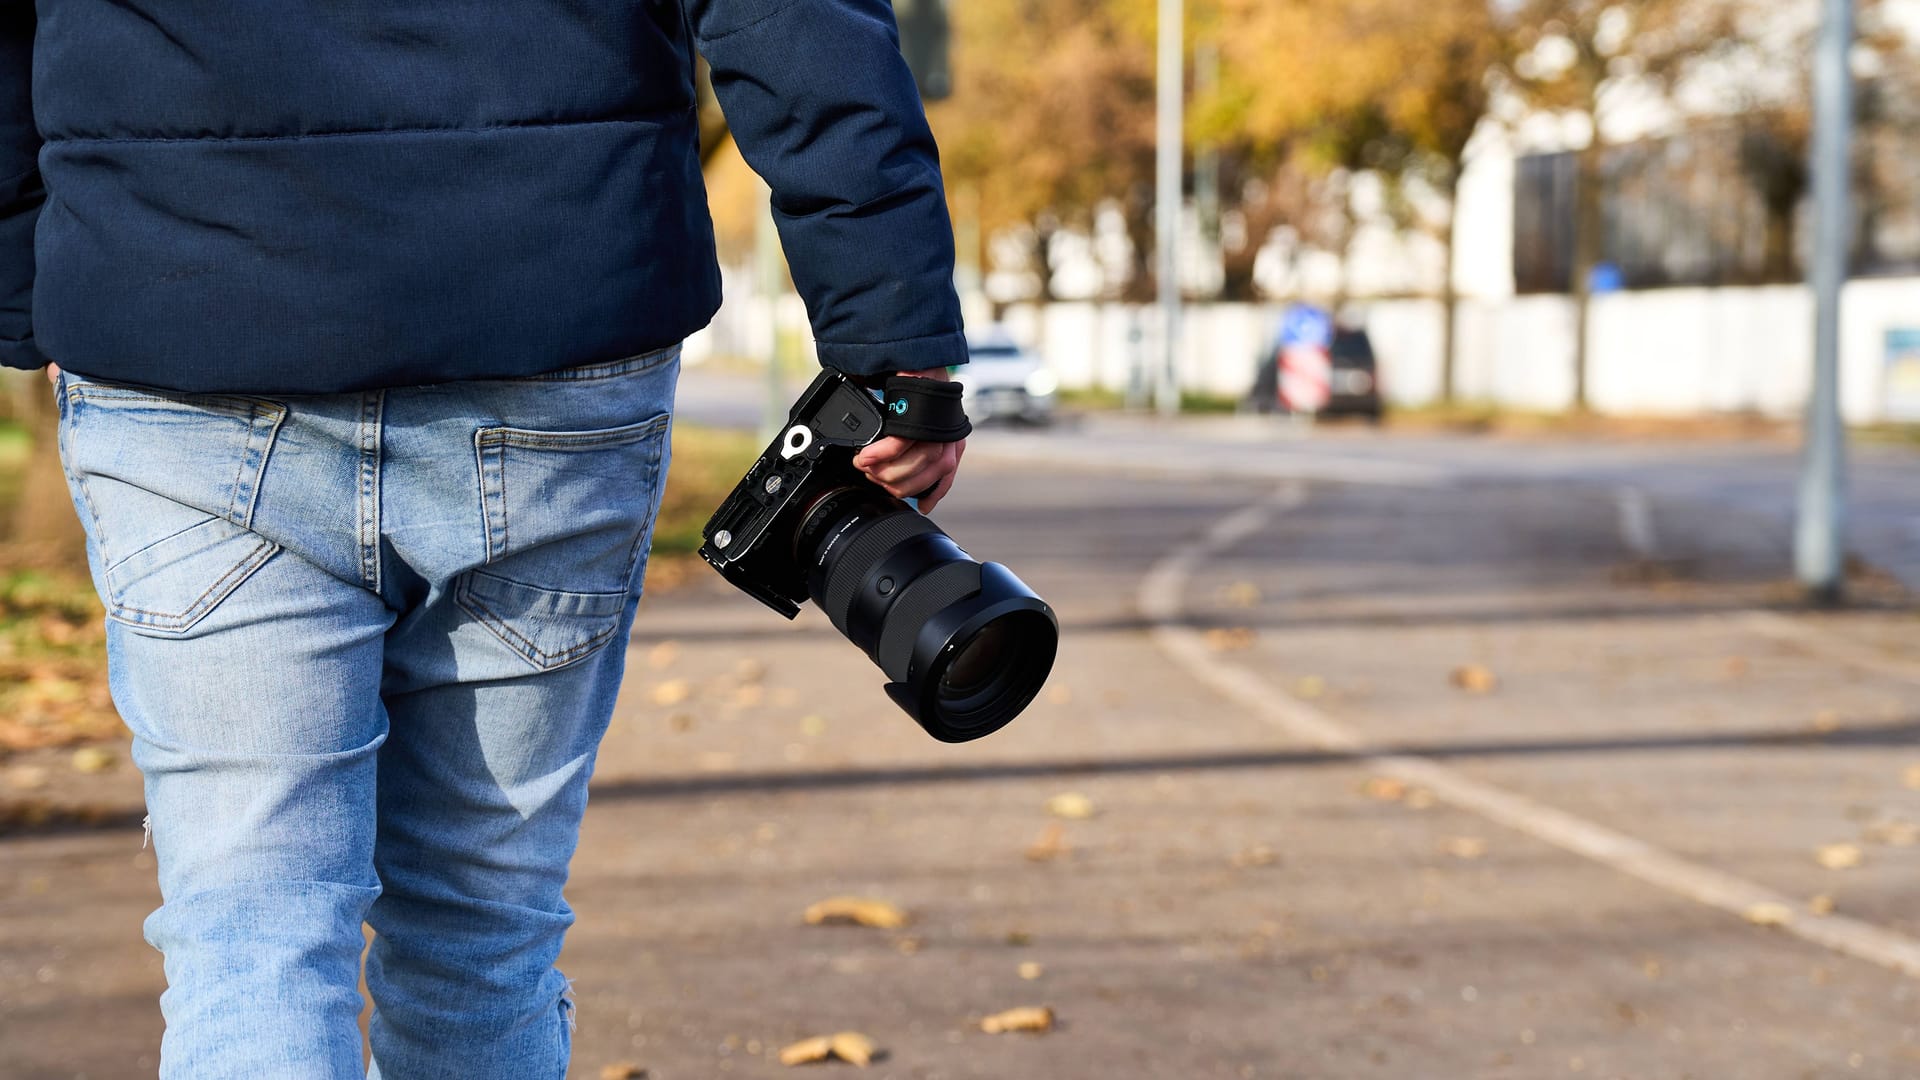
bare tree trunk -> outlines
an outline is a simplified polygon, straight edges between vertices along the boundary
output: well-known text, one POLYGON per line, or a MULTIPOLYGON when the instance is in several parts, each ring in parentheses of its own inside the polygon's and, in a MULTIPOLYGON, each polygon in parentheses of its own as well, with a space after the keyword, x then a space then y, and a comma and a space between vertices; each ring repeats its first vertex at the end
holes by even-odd
POLYGON ((1051 303, 1057 299, 1053 285, 1054 269, 1051 244, 1056 230, 1050 226, 1036 225, 1032 227, 1034 237, 1032 256, 1039 282, 1039 300, 1043 303, 1051 303))
POLYGON ((1449 171, 1445 192, 1448 208, 1448 220, 1442 237, 1443 257, 1443 275, 1441 292, 1442 312, 1442 349, 1440 399, 1443 404, 1452 404, 1456 397, 1457 348, 1456 335, 1457 310, 1459 301, 1454 272, 1458 237, 1458 195, 1460 183, 1460 169, 1456 167, 1449 171))

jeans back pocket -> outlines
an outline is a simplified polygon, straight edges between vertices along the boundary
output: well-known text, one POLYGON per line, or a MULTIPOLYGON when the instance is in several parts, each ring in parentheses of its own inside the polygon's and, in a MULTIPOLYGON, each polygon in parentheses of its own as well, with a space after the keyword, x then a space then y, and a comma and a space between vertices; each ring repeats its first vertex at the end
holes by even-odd
POLYGON ((187 394, 63 377, 64 409, 59 435, 70 486, 95 551, 95 584, 110 618, 151 635, 180 636, 189 633, 280 548, 250 530, 253 507, 269 454, 287 409, 271 401, 223 395, 187 394))
POLYGON ((535 668, 549 670, 584 658, 611 639, 635 595, 653 520, 657 512, 668 455, 669 416, 664 413, 638 423, 590 431, 543 431, 509 427, 482 428, 474 435, 487 554, 485 566, 468 571, 455 588, 456 602, 535 668))

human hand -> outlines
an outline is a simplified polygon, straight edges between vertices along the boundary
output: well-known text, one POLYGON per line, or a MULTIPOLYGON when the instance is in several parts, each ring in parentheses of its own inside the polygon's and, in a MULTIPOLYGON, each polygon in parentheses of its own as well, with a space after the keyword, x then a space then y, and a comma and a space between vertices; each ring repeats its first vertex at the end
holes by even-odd
POLYGON ((50 363, 45 369, 46 375, 50 383, 57 383, 60 370, 58 366, 50 363))
MULTIPOLYGON (((902 498, 912 497, 923 491, 932 490, 917 502, 922 513, 930 513, 952 488, 966 445, 965 439, 951 443, 917 441, 889 435, 859 450, 854 459, 854 465, 891 495, 902 498)), ((952 378, 945 367, 916 371, 905 371, 898 374, 948 381, 952 378)))

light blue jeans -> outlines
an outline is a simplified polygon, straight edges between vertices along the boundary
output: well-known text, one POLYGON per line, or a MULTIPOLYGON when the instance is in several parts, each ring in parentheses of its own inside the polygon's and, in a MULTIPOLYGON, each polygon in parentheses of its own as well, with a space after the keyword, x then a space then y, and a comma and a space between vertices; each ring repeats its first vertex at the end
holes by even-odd
POLYGON ((107 607, 110 684, 142 772, 164 903, 145 923, 146 940, 164 953, 162 1077, 198 1080, 351 1077, 558 1080, 568 1067, 572 1003, 555 961, 573 916, 562 895, 598 744, 612 711, 668 461, 668 428, 680 352, 671 350, 541 376, 313 396, 188 395, 63 375, 57 384, 62 458, 87 534, 92 579, 107 607), (363 921, 375 932, 365 973, 375 1006, 368 1067, 357 1028, 363 921))

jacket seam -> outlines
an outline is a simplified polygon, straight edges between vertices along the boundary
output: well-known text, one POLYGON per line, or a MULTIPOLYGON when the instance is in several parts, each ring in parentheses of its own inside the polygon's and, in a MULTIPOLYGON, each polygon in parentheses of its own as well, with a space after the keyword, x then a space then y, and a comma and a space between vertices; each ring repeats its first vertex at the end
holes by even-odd
POLYGON ((63 136, 47 139, 48 143, 120 144, 177 143, 190 144, 315 141, 331 139, 389 135, 440 135, 483 134, 530 129, 537 130, 618 124, 642 124, 665 127, 685 119, 678 111, 653 115, 564 121, 513 123, 467 127, 424 127, 359 129, 286 135, 116 136, 63 136))
POLYGON ((716 35, 700 37, 701 43, 709 45, 755 27, 777 16, 798 5, 802 0, 788 0, 773 10, 739 26, 728 29, 716 35))

